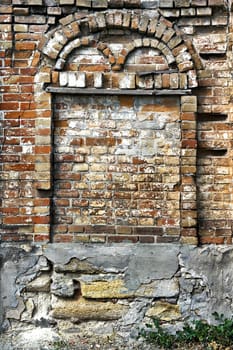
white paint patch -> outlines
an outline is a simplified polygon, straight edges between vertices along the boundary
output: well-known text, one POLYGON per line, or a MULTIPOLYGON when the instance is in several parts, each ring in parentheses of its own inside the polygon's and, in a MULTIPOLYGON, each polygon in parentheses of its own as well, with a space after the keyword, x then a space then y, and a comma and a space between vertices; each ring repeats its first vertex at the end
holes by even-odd
POLYGON ((33 146, 31 145, 23 145, 22 148, 22 153, 25 154, 32 154, 33 152, 33 146))

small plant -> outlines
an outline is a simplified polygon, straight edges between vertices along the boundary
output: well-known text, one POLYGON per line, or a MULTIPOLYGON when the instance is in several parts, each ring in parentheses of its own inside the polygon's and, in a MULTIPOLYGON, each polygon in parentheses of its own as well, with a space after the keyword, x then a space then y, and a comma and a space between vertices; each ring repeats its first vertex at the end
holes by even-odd
POLYGON ((214 349, 226 347, 233 346, 233 319, 224 319, 223 315, 219 315, 216 313, 214 313, 215 318, 219 323, 216 325, 210 325, 203 321, 195 321, 190 325, 186 323, 184 326, 182 331, 178 331, 175 335, 169 333, 161 327, 161 322, 156 318, 153 319, 153 324, 147 324, 147 329, 141 330, 140 335, 147 341, 163 348, 168 349, 186 345, 186 346, 195 344, 200 345, 209 350, 214 349))
POLYGON ((171 347, 174 342, 174 335, 170 334, 167 332, 161 327, 159 319, 155 318, 153 318, 153 325, 149 324, 146 324, 147 328, 148 329, 145 329, 141 330, 140 335, 141 336, 146 339, 147 342, 153 343, 159 346, 161 346, 167 349, 171 348, 171 347))
POLYGON ((52 343, 52 349, 50 350, 68 350, 69 348, 67 342, 63 340, 57 340, 52 343))

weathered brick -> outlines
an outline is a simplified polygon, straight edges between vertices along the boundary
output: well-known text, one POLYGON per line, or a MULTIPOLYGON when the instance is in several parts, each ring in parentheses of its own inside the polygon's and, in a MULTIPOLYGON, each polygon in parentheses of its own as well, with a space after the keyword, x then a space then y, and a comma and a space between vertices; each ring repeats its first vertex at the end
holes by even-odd
POLYGON ((189 7, 190 3, 190 1, 188 0, 175 0, 175 6, 178 7, 189 7))
POLYGON ((168 8, 166 7, 171 8, 173 7, 173 0, 160 0, 159 5, 161 8, 168 8))
POLYGON ((207 0, 192 0, 191 2, 192 6, 206 6, 207 4, 207 0))
POLYGON ((225 1, 223 0, 215 0, 217 1, 212 0, 208 0, 208 5, 211 6, 225 6, 225 1))
POLYGON ((119 88, 124 89, 134 89, 135 87, 135 74, 124 74, 124 72, 121 76, 119 83, 119 88))
POLYGON ((148 34, 152 34, 153 35, 156 31, 156 27, 157 29, 158 22, 157 18, 151 18, 148 25, 148 29, 147 30, 148 34))
POLYGON ((46 18, 44 16, 38 15, 33 15, 29 16, 15 16, 15 23, 24 23, 37 24, 41 24, 46 23, 46 18))
POLYGON ((82 7, 87 7, 87 8, 91 7, 91 0, 76 0, 76 5, 82 7))
POLYGON ((181 11, 181 16, 195 16, 196 14, 196 9, 194 8, 182 8, 181 11))
POLYGON ((59 0, 60 5, 73 5, 75 2, 75 0, 59 0))
POLYGON ((212 14, 212 8, 208 7, 203 8, 201 7, 199 8, 197 8, 197 15, 202 16, 211 16, 212 14))
POLYGON ((108 0, 92 0, 92 7, 95 8, 107 8, 108 6, 108 0))
POLYGON ((163 34, 164 34, 166 29, 166 25, 160 22, 156 27, 155 37, 157 38, 161 38, 163 34))

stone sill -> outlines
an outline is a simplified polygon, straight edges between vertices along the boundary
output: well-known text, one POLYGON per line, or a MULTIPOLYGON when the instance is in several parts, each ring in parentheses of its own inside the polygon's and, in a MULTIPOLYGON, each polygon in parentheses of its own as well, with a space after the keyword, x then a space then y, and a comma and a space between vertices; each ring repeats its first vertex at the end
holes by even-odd
POLYGON ((172 90, 170 89, 153 90, 147 89, 149 90, 135 89, 130 90, 128 89, 101 89, 85 88, 65 87, 61 87, 47 86, 46 91, 47 92, 65 94, 70 94, 93 95, 136 95, 134 96, 141 95, 145 96, 168 95, 191 95, 192 92, 190 88, 185 90, 177 89, 172 90))

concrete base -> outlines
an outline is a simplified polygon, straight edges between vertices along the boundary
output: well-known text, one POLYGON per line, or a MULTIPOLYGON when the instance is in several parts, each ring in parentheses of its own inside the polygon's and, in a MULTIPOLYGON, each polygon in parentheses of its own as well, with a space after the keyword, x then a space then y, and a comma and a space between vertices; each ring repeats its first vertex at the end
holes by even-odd
POLYGON ((86 339, 87 344, 102 344, 102 348, 110 349, 109 344, 121 346, 126 349, 130 341, 135 349, 144 347, 135 340, 139 330, 154 317, 158 317, 173 331, 182 327, 184 321, 199 319, 214 323, 213 313, 218 312, 228 318, 232 318, 233 306, 232 302, 233 288, 233 246, 211 246, 199 248, 195 246, 168 244, 138 244, 92 245, 70 244, 50 244, 43 246, 18 246, 8 245, 2 246, 0 251, 1 263, 1 326, 2 332, 1 349, 30 349, 39 349, 64 341, 70 344, 84 344, 86 339))

